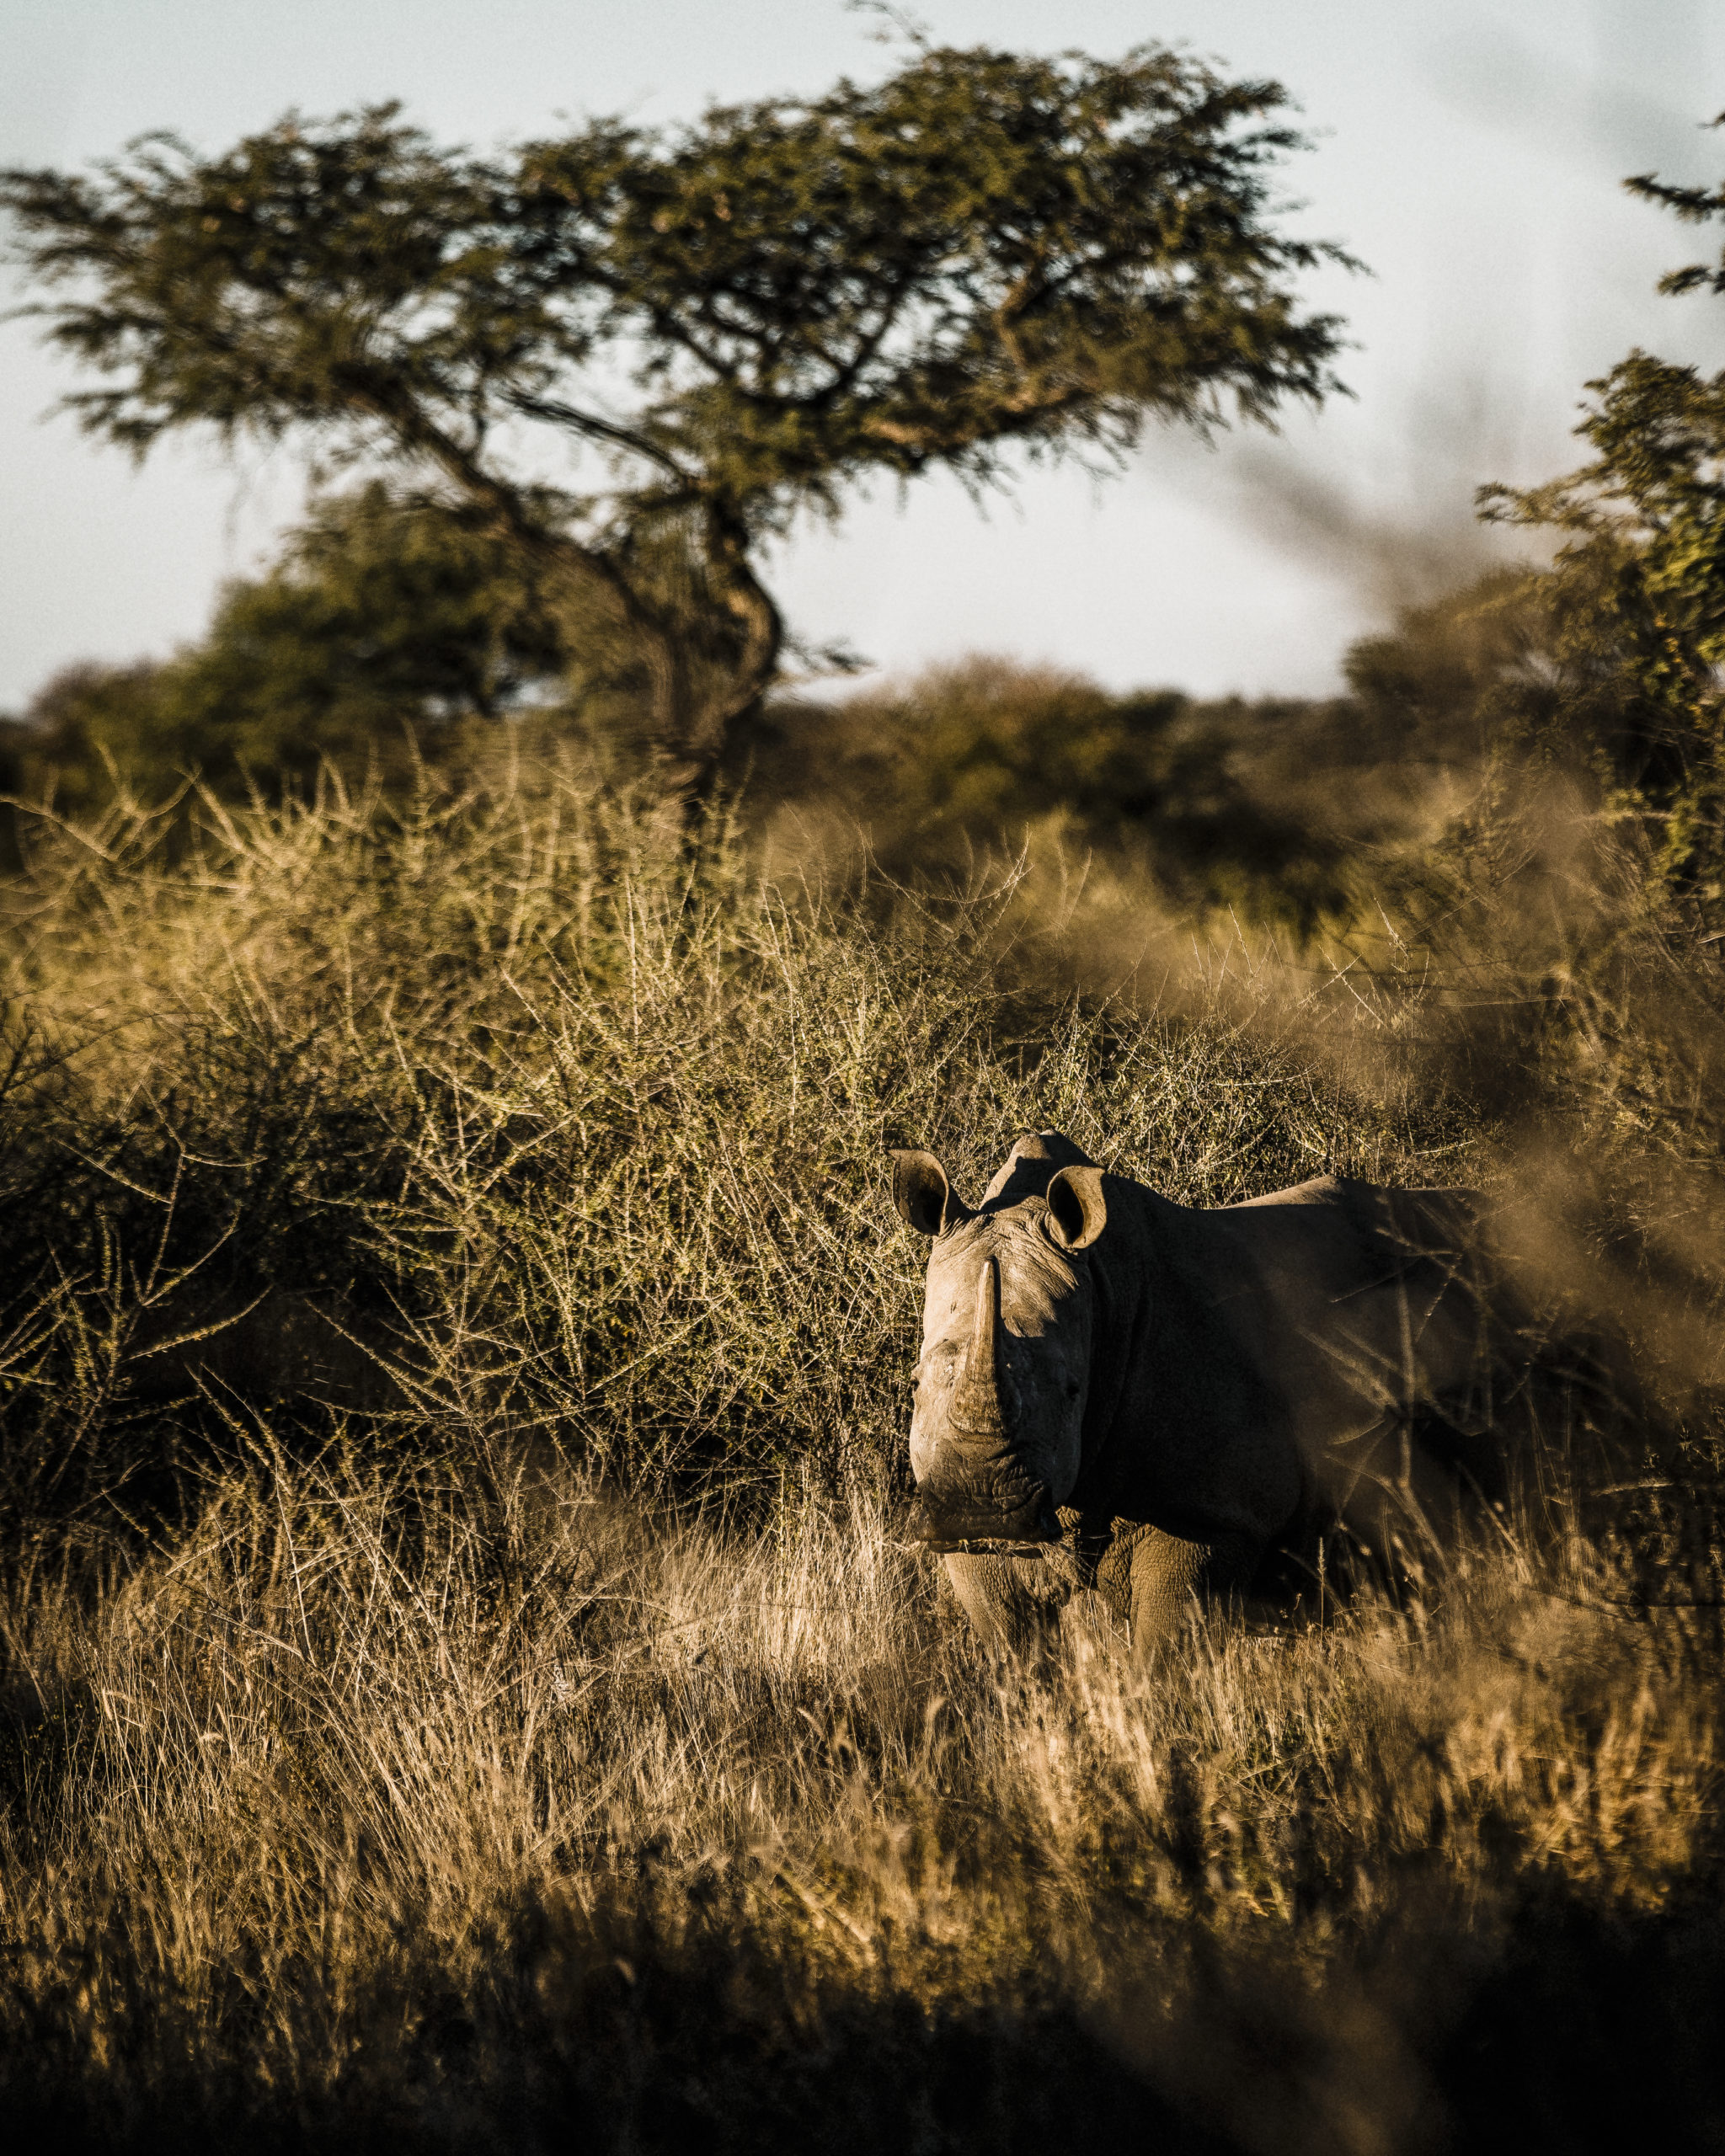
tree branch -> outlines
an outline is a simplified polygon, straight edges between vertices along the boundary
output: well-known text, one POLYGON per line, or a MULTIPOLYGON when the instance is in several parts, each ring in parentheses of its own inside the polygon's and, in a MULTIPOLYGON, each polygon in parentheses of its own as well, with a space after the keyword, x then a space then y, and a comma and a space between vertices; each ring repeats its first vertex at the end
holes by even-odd
POLYGON ((649 460, 692 492, 698 483, 696 476, 685 470, 670 453, 643 435, 581 410, 562 401, 512 388, 503 392, 504 401, 521 414, 559 424, 597 440, 605 441, 649 460))

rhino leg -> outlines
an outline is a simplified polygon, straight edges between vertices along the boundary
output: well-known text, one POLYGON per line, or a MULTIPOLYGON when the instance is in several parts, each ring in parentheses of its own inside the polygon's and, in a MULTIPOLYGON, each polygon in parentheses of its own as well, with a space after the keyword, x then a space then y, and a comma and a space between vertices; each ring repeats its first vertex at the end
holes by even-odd
POLYGON ((1242 1597, 1251 1582, 1263 1553, 1258 1545, 1243 1536, 1230 1536, 1209 1543, 1191 1542, 1150 1527, 1135 1537, 1130 1550, 1129 1605, 1134 1660, 1150 1666, 1178 1636, 1183 1624, 1203 1608, 1242 1597))
POLYGON ((991 1646, 1013 1652, 1023 1652, 1043 1643, 1056 1620, 1069 1584, 1039 1559, 953 1553, 943 1556, 948 1579, 973 1628, 991 1646))

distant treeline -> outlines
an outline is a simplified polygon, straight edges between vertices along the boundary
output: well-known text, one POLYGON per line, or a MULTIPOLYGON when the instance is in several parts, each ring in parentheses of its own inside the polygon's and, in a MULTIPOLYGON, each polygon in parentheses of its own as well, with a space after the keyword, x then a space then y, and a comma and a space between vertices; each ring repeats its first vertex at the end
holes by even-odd
MULTIPOLYGON (((1147 873, 1177 903, 1227 906, 1307 929, 1347 911, 1389 851, 1429 836, 1497 760, 1544 760, 1663 815, 1687 803, 1688 852, 1675 865, 1705 910, 1718 896, 1712 764, 1693 753, 1706 729, 1678 744, 1630 639, 1612 632, 1610 594, 1563 567, 1498 570, 1349 650, 1344 694, 1330 699, 1195 700, 1171 687, 1116 695, 1078 673, 976 656, 825 700, 779 694, 733 733, 723 778, 753 822, 804 826, 830 851, 865 843, 895 877, 959 872, 977 851, 1017 846, 1028 831, 1147 873)), ((325 767, 400 784, 429 768, 451 783, 508 741, 579 743, 601 776, 637 776, 653 752, 632 654, 556 591, 526 574, 510 548, 446 510, 398 500, 378 483, 323 499, 265 574, 226 585, 206 637, 163 661, 68 668, 0 729, 0 792, 76 816, 99 814, 120 794, 161 803, 192 778, 220 798, 305 791, 325 767)))

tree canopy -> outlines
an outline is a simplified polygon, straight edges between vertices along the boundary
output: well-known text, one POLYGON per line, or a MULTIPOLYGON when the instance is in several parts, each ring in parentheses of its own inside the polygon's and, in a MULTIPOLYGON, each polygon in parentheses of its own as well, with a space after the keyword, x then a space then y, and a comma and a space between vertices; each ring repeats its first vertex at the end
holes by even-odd
POLYGON ((1000 481, 1012 455, 1119 457, 1149 420, 1268 422, 1287 398, 1319 401, 1333 389, 1339 322, 1299 304, 1298 275, 1344 254, 1280 231, 1274 174, 1304 138, 1280 120, 1285 93, 1149 45, 1117 61, 921 46, 883 83, 709 109, 697 123, 656 132, 609 119, 489 157, 438 146, 388 104, 316 123, 294 116, 211 158, 163 135, 84 174, 13 169, 0 176, 20 237, 14 253, 56 296, 41 303, 51 341, 100 379, 66 400, 91 432, 141 454, 178 429, 304 441, 327 464, 382 468, 572 585, 638 654, 660 750, 697 782, 782 666, 788 632, 761 574, 761 549, 804 512, 833 515, 859 483, 950 470, 974 488, 1000 481))

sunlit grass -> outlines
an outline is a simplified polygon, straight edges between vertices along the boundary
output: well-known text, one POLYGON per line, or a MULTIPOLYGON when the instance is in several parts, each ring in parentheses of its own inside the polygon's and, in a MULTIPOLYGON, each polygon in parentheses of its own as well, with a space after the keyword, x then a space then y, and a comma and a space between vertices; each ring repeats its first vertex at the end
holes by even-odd
MULTIPOLYGON (((1414 1923, 1435 1956, 1509 1926, 1528 1893, 1561 1893, 1623 1921, 1654 1913, 1717 1853, 1721 1771, 1716 1612, 1633 1613, 1599 1557, 1556 1564, 1510 1547, 1454 1560, 1397 1607, 1370 1600, 1298 1635, 1199 1627, 1172 1668, 1146 1678, 1096 1629, 1071 1623, 1051 1661, 1006 1668, 985 1657, 873 1498, 788 1500, 766 1527, 656 1517, 609 1499, 554 1461, 471 1481, 343 1458, 293 1470, 261 1453, 213 1487, 171 1545, 82 1586, 43 1572, 10 1583, 3 1617, 13 1691, 3 1887, 12 2035, 36 2031, 35 2067, 114 2128, 149 2119, 166 2089, 222 2118, 283 2106, 327 2121, 379 2088, 435 2131, 438 2109, 503 2104, 523 2049, 629 2044, 608 2019, 617 1987, 675 2020, 678 1983, 697 1968, 724 2042, 818 2043, 836 1997, 873 2016, 1076 2012, 1108 2030, 1148 2080, 1220 2118, 1242 2100, 1194 2058, 1162 2056, 1182 2019, 1210 2011, 1192 1990, 1194 1945, 1283 1972, 1273 2015, 1295 2046, 1312 2003, 1347 1991, 1366 1942, 1414 1923), (784 1993, 771 2016, 723 1992, 727 1960, 778 1967, 784 1993), (1153 2013, 1132 2001, 1152 1970, 1162 1988, 1153 2013)), ((1393 2111, 1431 2034, 1391 2015, 1370 2024, 1406 2058, 1380 2087, 1366 2059, 1352 2070, 1393 2111)))
MULTIPOLYGON (((1075 2130, 1255 2151, 1483 2146, 1506 2120, 1582 2146, 1603 2079, 1653 2065, 1685 2104, 1687 2001, 1712 1999, 1718 1940, 1722 1548, 1713 1506, 1717 1243, 1703 1222, 1708 1064, 1668 979, 1646 1009, 1541 1048, 1537 1029, 1467 1030, 1465 988, 1288 957, 1242 928, 1205 931, 1179 977, 1097 990, 1080 900, 1051 910, 1033 862, 938 897, 858 878, 773 882, 734 831, 686 832, 570 771, 523 766, 467 793, 207 813, 202 837, 120 809, 99 829, 36 829, 27 873, 8 892, 0 1307, 0 2100, 33 2132, 112 2146, 208 2139, 515 2148, 1031 2147, 1075 2130), (1081 1597, 1045 1658, 997 1665, 966 1631, 933 1566, 895 1539, 921 1251, 895 1223, 881 1164, 887 1143, 937 1146, 973 1200, 1017 1131, 1051 1124, 1178 1199, 1216 1204, 1322 1170, 1537 1193, 1507 1098, 1542 1102, 1540 1141, 1592 1195, 1563 1217, 1534 1203, 1524 1237, 1555 1276, 1610 1285, 1661 1399, 1611 1473, 1546 1460, 1542 1508, 1301 1627, 1209 1620, 1156 1673, 1135 1670, 1106 1608, 1081 1597), (1616 1986, 1627 2000, 1618 2049, 1589 2034, 1586 2001, 1616 1986), (1482 1058, 1546 1055, 1496 1091, 1482 1058)), ((1117 927, 1132 894, 1115 883, 1092 901, 1117 927)))

